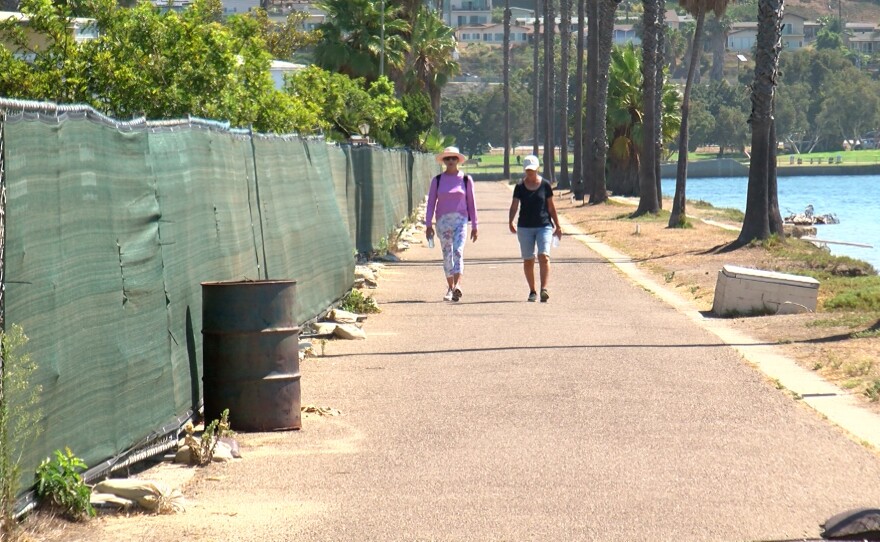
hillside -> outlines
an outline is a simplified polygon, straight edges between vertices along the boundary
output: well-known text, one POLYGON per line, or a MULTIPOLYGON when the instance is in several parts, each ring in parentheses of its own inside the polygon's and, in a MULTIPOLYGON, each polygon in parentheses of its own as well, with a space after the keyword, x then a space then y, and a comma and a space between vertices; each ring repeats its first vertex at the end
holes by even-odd
MULTIPOLYGON (((812 20, 825 16, 838 16, 838 0, 788 0, 785 5, 786 11, 797 14, 812 20)), ((840 7, 840 11, 844 19, 851 22, 874 22, 880 24, 880 4, 875 0, 846 0, 840 7)), ((510 0, 511 7, 518 7, 526 9, 535 9, 535 0, 510 0)), ((633 0, 629 0, 633 11, 640 10, 640 3, 633 0)), ((503 7, 503 0, 493 0, 493 5, 497 7, 503 7)), ((678 8, 677 2, 667 2, 667 8, 678 8)), ((758 13, 755 9, 755 18, 758 13)), ((622 2, 622 6, 627 2, 622 2)))

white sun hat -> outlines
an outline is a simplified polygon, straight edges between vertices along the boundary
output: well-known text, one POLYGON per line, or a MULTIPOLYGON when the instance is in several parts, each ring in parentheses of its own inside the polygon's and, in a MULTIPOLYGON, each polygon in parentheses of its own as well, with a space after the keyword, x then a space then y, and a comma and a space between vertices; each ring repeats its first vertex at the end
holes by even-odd
POLYGON ((460 153, 458 147, 452 146, 445 148, 441 153, 436 156, 436 160, 438 163, 442 163, 444 158, 448 156, 453 156, 457 157, 460 163, 464 163, 467 159, 464 155, 460 153))
POLYGON ((533 170, 537 171, 539 168, 539 159, 533 155, 528 155, 523 160, 523 170, 533 170))

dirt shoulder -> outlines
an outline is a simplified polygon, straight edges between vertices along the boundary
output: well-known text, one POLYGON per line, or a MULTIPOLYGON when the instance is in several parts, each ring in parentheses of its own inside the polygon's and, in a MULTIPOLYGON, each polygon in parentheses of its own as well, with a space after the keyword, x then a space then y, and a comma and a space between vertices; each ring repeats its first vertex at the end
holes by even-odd
MULTIPOLYGON (((748 247, 720 254, 718 248, 736 239, 740 224, 730 219, 723 210, 688 208, 693 228, 671 229, 667 227, 668 213, 665 217, 630 219, 629 215, 635 210, 635 200, 625 203, 617 199, 607 204, 589 205, 571 201, 569 192, 561 191, 557 199, 557 210, 583 232, 630 256, 642 270, 652 275, 658 283, 670 287, 701 311, 711 311, 718 272, 725 264, 781 272, 796 272, 796 264, 774 255, 763 247, 748 247)), ((880 386, 880 335, 877 331, 880 313, 827 311, 822 307, 827 295, 820 281, 818 310, 814 313, 731 318, 727 321, 731 327, 752 337, 778 346, 782 353, 856 397, 868 408, 880 413, 876 392, 880 386)), ((664 209, 671 209, 671 200, 664 202, 664 209)))

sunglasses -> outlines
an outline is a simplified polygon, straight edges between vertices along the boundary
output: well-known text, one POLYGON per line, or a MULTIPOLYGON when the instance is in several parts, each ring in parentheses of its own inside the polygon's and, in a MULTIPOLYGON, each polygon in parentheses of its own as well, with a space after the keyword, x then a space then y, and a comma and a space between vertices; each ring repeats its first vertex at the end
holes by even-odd
POLYGON ((444 157, 443 160, 446 161, 458 161, 458 157, 453 157, 449 156, 451 157, 444 157))

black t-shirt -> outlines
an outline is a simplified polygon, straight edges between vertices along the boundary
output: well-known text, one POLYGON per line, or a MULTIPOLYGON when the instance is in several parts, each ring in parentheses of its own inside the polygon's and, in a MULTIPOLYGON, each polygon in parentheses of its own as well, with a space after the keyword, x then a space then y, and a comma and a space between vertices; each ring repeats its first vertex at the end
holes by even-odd
POLYGON ((533 190, 528 189, 522 181, 516 185, 512 196, 520 201, 520 205, 517 227, 544 227, 553 225, 549 212, 547 202, 553 195, 553 191, 549 182, 541 177, 541 184, 537 189, 533 190))

